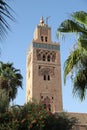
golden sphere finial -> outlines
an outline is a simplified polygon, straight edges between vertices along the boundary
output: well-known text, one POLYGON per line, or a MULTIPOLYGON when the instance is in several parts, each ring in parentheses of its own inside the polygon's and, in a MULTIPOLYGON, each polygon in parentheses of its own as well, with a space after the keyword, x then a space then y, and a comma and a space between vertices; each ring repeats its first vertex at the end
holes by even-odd
POLYGON ((44 24, 44 20, 43 15, 40 20, 40 24, 44 24))

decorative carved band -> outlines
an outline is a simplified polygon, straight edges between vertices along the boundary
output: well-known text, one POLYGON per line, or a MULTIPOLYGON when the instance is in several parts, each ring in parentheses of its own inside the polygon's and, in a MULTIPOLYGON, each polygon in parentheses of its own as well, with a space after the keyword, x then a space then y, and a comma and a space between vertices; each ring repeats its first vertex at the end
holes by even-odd
POLYGON ((51 62, 55 62, 56 58, 56 53, 57 52, 44 50, 38 49, 36 51, 37 56, 37 60, 42 60, 46 61, 44 60, 49 61, 50 59, 51 62))
POLYGON ((48 29, 41 29, 40 31, 40 35, 48 35, 48 29))
POLYGON ((39 66, 39 75, 41 75, 48 74, 52 76, 52 77, 56 75, 55 74, 54 71, 55 67, 51 67, 50 65, 50 67, 46 66, 39 66))

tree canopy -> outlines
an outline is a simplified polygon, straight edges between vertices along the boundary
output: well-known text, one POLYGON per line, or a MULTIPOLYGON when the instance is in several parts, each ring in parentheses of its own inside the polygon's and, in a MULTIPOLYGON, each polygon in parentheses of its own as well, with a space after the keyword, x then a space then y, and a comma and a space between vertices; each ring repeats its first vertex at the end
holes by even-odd
POLYGON ((3 102, 3 100, 6 101, 4 100, 8 101, 8 106, 10 102, 10 101, 15 99, 17 94, 18 87, 21 87, 22 89, 22 80, 23 78, 21 74, 19 69, 15 69, 13 66, 13 63, 4 63, 0 61, 0 98, 1 96, 0 101, 2 100, 3 102))

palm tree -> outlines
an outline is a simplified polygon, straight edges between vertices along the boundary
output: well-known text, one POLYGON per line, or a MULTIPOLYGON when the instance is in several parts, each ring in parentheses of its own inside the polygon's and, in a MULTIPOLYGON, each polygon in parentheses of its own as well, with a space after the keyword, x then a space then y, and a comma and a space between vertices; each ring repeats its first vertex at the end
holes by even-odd
POLYGON ((83 11, 78 11, 80 12, 75 12, 71 14, 71 19, 68 19, 63 22, 62 22, 57 31, 57 35, 59 35, 61 32, 64 36, 64 34, 69 33, 76 33, 76 36, 78 33, 78 36, 76 46, 72 52, 70 54, 65 62, 64 69, 64 83, 66 83, 66 78, 71 72, 71 77, 73 84, 73 94, 78 96, 81 100, 85 99, 87 87, 87 13, 83 11))
POLYGON ((7 21, 7 19, 9 19, 13 21, 14 21, 14 19, 12 15, 11 14, 13 11, 7 3, 7 1, 5 0, 0 0, 0 39, 1 41, 4 37, 5 35, 6 37, 7 31, 8 30, 10 30, 10 27, 7 21), (10 12, 11 12, 11 13, 10 14, 10 12))
POLYGON ((14 68, 12 63, 6 63, 6 64, 2 62, 0 62, 0 91, 5 90, 7 95, 8 101, 11 102, 9 101, 14 100, 17 94, 18 87, 21 87, 22 89, 22 78, 23 80, 21 73, 20 75, 20 71, 21 70, 17 69, 14 68))
POLYGON ((2 89, 0 89, 0 113, 4 112, 8 109, 9 105, 9 103, 6 90, 2 89))

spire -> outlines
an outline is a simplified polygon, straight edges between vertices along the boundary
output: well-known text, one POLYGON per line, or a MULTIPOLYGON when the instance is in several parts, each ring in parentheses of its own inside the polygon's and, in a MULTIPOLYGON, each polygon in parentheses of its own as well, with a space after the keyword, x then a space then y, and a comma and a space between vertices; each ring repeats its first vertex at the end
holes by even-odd
POLYGON ((43 15, 40 20, 40 25, 44 25, 44 20, 43 15))

